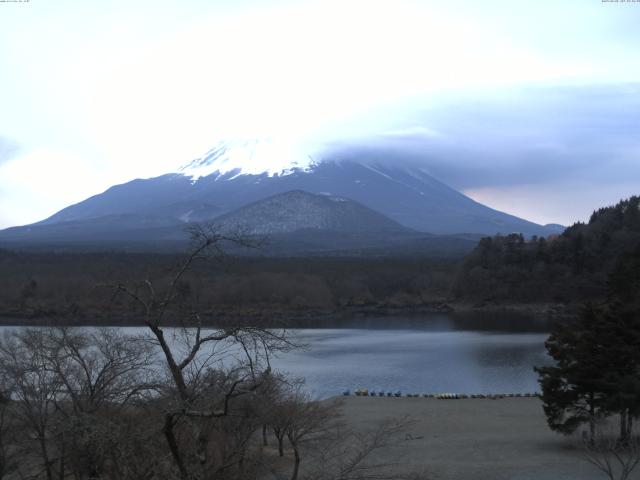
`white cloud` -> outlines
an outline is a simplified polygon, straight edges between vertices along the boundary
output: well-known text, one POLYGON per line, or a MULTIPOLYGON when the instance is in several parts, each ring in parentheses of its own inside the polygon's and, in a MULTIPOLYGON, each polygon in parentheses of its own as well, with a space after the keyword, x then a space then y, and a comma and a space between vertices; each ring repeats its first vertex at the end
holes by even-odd
POLYGON ((71 204, 76 203, 92 195, 102 191, 112 184, 113 180, 108 173, 98 171, 89 163, 80 158, 74 157, 64 152, 45 149, 39 149, 12 159, 0 166, 0 228, 38 221, 71 204))
POLYGON ((19 146, 14 142, 1 136, 0 137, 0 164, 8 160, 16 155, 19 151, 19 146))
MULTIPOLYGON (((21 223, 47 215, 54 206, 90 193, 108 181, 157 175, 173 169, 208 150, 220 137, 272 137, 285 143, 385 132, 393 136, 409 128, 398 106, 419 99, 426 104, 448 96, 473 96, 486 89, 501 91, 522 84, 579 84, 640 79, 640 65, 633 19, 640 11, 575 0, 526 2, 482 1, 341 0, 216 2, 197 0, 178 2, 113 0, 109 2, 58 0, 52 3, 32 2, 22 8, 3 9, 0 19, 0 103, 3 107, 0 130, 21 144, 26 155, 13 160, 28 163, 29 152, 53 165, 48 180, 27 203, 22 193, 30 187, 14 187, 9 176, 0 176, 3 201, 22 205, 11 210, 11 220, 21 223), (79 168, 95 180, 68 184, 64 172, 79 168)), ((411 135, 429 136, 440 132, 414 126, 411 135)))
POLYGON ((443 137, 442 133, 434 129, 422 126, 411 126, 408 127, 397 129, 387 131, 382 134, 383 136, 394 137, 414 137, 435 138, 443 137))
POLYGON ((221 17, 210 16, 153 44, 124 54, 93 86, 86 116, 88 133, 111 161, 134 169, 136 176, 158 174, 208 149, 215 138, 271 137, 288 140, 317 135, 344 136, 371 112, 414 96, 454 90, 573 78, 589 69, 569 62, 551 62, 525 46, 513 45, 490 28, 438 8, 423 8, 411 2, 323 1, 254 9, 221 17))

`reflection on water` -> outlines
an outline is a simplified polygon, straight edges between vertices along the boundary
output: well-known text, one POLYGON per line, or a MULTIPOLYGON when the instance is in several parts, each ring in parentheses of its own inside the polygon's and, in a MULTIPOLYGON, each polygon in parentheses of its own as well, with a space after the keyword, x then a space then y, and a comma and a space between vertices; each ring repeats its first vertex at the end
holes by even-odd
POLYGON ((352 390, 359 387, 376 390, 422 393, 455 392, 460 393, 523 393, 537 391, 538 386, 533 366, 548 363, 544 348, 545 333, 497 333, 474 331, 447 331, 396 329, 379 330, 365 329, 306 329, 295 331, 298 340, 308 345, 307 350, 291 352, 273 362, 276 367, 293 375, 305 378, 309 390, 314 396, 324 397, 338 394, 347 389, 352 390))
MULTIPOLYGON (((547 336, 544 325, 531 319, 469 316, 452 316, 445 313, 420 318, 404 319, 376 318, 354 319, 342 324, 351 328, 290 329, 298 343, 306 344, 306 348, 282 355, 271 362, 275 368, 297 377, 305 377, 308 391, 315 397, 327 397, 360 387, 378 391, 401 391, 405 393, 522 393, 538 391, 537 378, 532 366, 549 363, 543 344, 547 336)), ((145 327, 119 327, 134 334, 146 332, 145 327)), ((1 330, 21 327, 0 327, 1 330)))

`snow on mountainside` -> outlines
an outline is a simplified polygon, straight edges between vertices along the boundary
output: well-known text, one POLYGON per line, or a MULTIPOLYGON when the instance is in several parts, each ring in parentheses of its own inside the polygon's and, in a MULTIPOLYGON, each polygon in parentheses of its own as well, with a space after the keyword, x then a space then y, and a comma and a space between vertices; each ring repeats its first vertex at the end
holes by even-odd
POLYGON ((289 144, 269 139, 222 141, 204 155, 179 168, 177 173, 190 177, 193 181, 214 174, 221 176, 228 173, 233 173, 227 180, 232 179, 241 174, 265 174, 269 176, 290 174, 297 170, 306 171, 313 167, 315 163, 310 156, 306 156, 297 151, 295 147, 289 144))
POLYGON ((290 233, 302 230, 322 230, 336 232, 373 232, 406 233, 410 231, 381 214, 347 198, 324 195, 318 195, 299 190, 295 190, 274 195, 262 200, 247 205, 216 219, 216 224, 232 230, 236 227, 249 233, 263 235, 290 233))

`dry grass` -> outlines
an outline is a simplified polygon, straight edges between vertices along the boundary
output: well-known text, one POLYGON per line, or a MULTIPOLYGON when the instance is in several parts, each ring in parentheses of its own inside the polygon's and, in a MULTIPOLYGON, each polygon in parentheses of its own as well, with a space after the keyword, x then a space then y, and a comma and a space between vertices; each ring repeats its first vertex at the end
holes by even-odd
POLYGON ((434 479, 444 479, 583 480, 599 479, 603 476, 586 462, 578 443, 548 430, 539 398, 441 400, 420 398, 391 398, 349 397, 344 399, 343 412, 349 427, 363 430, 386 418, 408 416, 414 421, 404 433, 404 441, 383 453, 392 460, 402 456, 404 463, 418 470, 427 470, 434 479))

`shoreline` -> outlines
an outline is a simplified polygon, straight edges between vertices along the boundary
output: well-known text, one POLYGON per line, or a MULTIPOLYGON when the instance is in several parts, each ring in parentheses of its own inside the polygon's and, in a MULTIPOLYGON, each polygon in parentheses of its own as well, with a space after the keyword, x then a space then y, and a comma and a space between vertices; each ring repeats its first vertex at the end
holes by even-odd
MULTIPOLYGON (((510 318, 521 325, 548 327, 554 322, 570 319, 578 310, 578 305, 546 303, 514 304, 487 303, 479 304, 437 301, 420 305, 402 306, 379 305, 361 306, 348 306, 329 311, 317 310, 290 311, 274 309, 252 309, 203 313, 204 326, 250 324, 263 325, 267 328, 348 328, 350 322, 362 320, 379 319, 384 320, 403 319, 421 323, 425 315, 430 316, 444 314, 460 321, 485 319, 489 322, 496 318, 510 318)), ((71 319, 69 314, 54 312, 0 312, 0 326, 132 326, 145 326, 144 322, 139 321, 133 316, 112 316, 106 320, 87 315, 71 319)), ((182 326, 178 322, 166 326, 182 326)))

